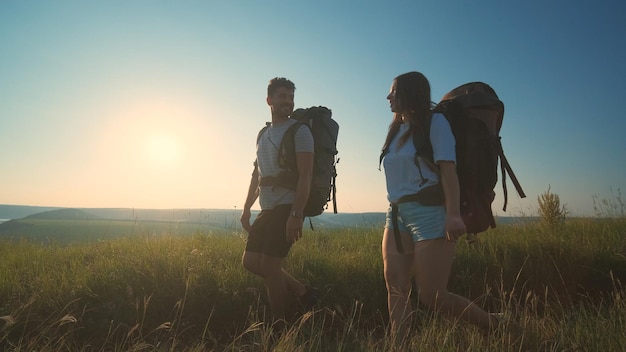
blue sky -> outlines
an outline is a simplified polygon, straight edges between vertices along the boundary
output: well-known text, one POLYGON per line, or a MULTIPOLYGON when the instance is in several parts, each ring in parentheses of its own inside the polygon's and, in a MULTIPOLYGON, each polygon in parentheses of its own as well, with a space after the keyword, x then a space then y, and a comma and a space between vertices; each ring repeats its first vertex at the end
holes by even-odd
POLYGON ((362 1, 27 1, 1 0, 0 9, 0 204, 78 207, 187 208, 240 208, 244 201, 254 158, 255 136, 270 116, 265 100, 267 82, 274 76, 285 76, 296 82, 296 106, 326 105, 339 123, 338 205, 341 212, 385 211, 387 206, 383 172, 378 171, 378 155, 392 116, 385 98, 394 76, 418 69, 429 78, 436 102, 449 90, 468 81, 483 81, 495 88, 507 108, 501 133, 504 150, 528 197, 520 200, 509 182, 509 209, 502 212, 502 192, 499 184, 493 210, 499 215, 535 215, 538 196, 550 187, 574 215, 595 215, 593 198, 612 200, 626 185, 626 125, 621 104, 626 100, 625 4, 617 1, 531 1, 514 3, 498 1, 362 1))

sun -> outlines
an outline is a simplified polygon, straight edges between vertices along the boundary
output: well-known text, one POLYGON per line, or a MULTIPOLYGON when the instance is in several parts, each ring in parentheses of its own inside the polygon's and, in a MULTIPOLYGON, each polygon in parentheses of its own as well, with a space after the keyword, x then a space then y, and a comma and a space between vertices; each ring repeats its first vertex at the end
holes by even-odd
POLYGON ((157 132, 148 136, 147 136, 145 144, 145 152, 150 163, 157 166, 171 166, 177 163, 180 159, 181 143, 176 137, 170 133, 164 132, 157 132))

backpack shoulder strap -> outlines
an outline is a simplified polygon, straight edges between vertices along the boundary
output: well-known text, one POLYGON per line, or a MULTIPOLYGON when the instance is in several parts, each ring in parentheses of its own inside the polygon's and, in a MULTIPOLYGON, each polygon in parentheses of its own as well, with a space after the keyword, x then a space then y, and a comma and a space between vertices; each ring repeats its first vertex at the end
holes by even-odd
POLYGON ((423 176, 421 167, 418 159, 421 157, 430 170, 439 175, 439 167, 435 164, 432 145, 430 138, 430 131, 432 123, 432 113, 431 116, 423 121, 423 126, 418 131, 420 132, 412 134, 412 138, 416 151, 414 162, 418 169, 421 180, 421 185, 426 184, 429 180, 423 176))
POLYGON ((299 120, 288 128, 283 137, 279 149, 279 157, 278 161, 280 167, 284 168, 297 173, 297 167, 295 151, 295 136, 298 130, 301 126, 306 125, 311 131, 311 127, 306 120, 299 120))
POLYGON ((432 113, 430 117, 424 120, 423 123, 424 125, 418 131, 418 133, 414 133, 412 136, 413 143, 415 147, 416 151, 416 163, 417 161, 417 157, 420 156, 425 158, 431 161, 433 160, 433 151, 431 142, 430 137, 430 132, 432 120, 432 113))
MULTIPOLYGON (((256 140, 257 146, 260 139, 264 132, 268 129, 271 124, 271 122, 266 122, 266 125, 258 132, 256 140)), ((253 162, 254 168, 253 175, 258 174, 258 162, 255 158, 254 164, 253 162)))
MULTIPOLYGON (((416 150, 415 162, 417 165, 417 158, 421 156, 424 157, 434 165, 432 153, 432 147, 430 141, 430 129, 432 117, 432 114, 431 117, 424 121, 424 126, 420 129, 421 133, 413 134, 412 137, 412 141, 414 145, 416 150)), ((378 169, 381 170, 380 167, 385 156, 389 151, 390 145, 385 145, 381 151, 379 158, 379 165, 378 169)), ((391 141, 400 130, 396 130, 389 140, 389 144, 391 144, 391 141)))
POLYGON ((258 145, 258 143, 263 133, 268 129, 271 124, 271 122, 266 122, 266 124, 259 132, 257 136, 257 137, 256 141, 258 145))

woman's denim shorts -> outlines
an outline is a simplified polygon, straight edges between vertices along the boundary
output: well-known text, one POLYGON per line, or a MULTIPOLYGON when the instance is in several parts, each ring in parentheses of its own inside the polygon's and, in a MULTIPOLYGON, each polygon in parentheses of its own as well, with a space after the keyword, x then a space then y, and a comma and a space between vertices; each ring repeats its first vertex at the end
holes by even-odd
MULTIPOLYGON (((407 202, 398 204, 398 223, 399 231, 411 234, 414 242, 445 237, 445 223, 446 215, 444 206, 424 206, 417 202, 407 202)), ((385 227, 393 231, 393 226, 390 206, 387 212, 385 227)))

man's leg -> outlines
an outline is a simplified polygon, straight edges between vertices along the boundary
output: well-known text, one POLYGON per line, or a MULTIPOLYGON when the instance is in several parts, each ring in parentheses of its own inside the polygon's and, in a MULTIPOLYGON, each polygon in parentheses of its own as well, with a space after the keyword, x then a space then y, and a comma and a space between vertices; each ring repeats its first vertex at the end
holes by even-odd
MULTIPOLYGON (((262 253, 249 252, 244 252, 242 261, 245 269, 254 274, 261 277, 264 277, 261 267, 262 253)), ((296 279, 283 269, 281 268, 287 287, 288 291, 292 293, 297 297, 301 297, 306 294, 307 290, 306 286, 296 279)))
POLYGON ((282 264, 283 258, 270 256, 263 254, 261 261, 262 274, 266 288, 273 320, 277 320, 284 319, 287 311, 288 297, 288 283, 287 276, 282 268, 282 264))
POLYGON ((287 287, 288 291, 292 293, 297 297, 299 298, 303 296, 307 293, 307 287, 302 283, 293 277, 287 272, 283 269, 282 268, 283 275, 286 282, 287 287))
POLYGON ((249 236, 247 245, 242 260, 244 267, 252 273, 263 278, 267 289, 268 299, 275 319, 283 319, 291 301, 287 294, 291 294, 300 299, 307 293, 307 287, 293 277, 282 268, 282 264, 289 251, 291 245, 285 242, 285 225, 291 208, 290 204, 274 208, 268 212, 263 212, 258 216, 253 224, 253 230, 249 236))
POLYGON ((254 274, 263 277, 263 273, 261 269, 262 254, 260 253, 249 251, 244 251, 242 258, 242 263, 245 269, 254 274))

